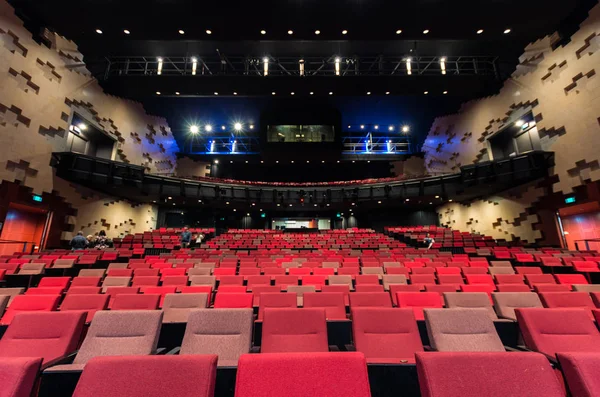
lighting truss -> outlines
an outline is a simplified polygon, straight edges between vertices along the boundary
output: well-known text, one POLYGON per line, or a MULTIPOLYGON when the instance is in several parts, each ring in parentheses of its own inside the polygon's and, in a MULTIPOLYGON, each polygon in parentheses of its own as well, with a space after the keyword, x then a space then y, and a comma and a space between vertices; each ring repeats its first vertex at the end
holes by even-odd
MULTIPOLYGON (((336 58, 339 58, 339 76, 407 76, 411 75, 440 76, 443 67, 447 76, 460 75, 492 75, 498 77, 497 56, 410 56, 410 74, 407 68, 407 57, 402 55, 358 56, 346 57, 337 55, 326 57, 308 57, 304 56, 294 57, 268 57, 268 76, 336 76, 336 58), (301 59, 303 67, 298 67, 301 59)), ((198 77, 218 75, 231 76, 265 76, 264 56, 246 56, 234 55, 226 56, 221 53, 217 55, 181 57, 162 57, 161 76, 194 76, 198 77)), ((113 76, 147 76, 158 75, 159 62, 155 56, 115 56, 106 58, 106 63, 100 77, 107 79, 113 76)))

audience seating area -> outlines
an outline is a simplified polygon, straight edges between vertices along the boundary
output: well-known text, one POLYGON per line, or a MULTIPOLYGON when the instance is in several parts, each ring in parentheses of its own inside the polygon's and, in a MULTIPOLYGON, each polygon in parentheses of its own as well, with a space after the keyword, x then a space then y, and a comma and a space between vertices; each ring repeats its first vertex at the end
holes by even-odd
MULTIPOLYGON (((134 254, 133 242, 113 251, 52 251, 29 255, 18 253, 0 258, 0 317, 0 380, 8 376, 19 391, 39 388, 39 396, 79 396, 98 395, 156 396, 195 388, 199 395, 237 396, 282 395, 364 396, 375 395, 439 396, 512 395, 565 396, 564 383, 574 395, 593 395, 598 389, 585 366, 597 369, 600 355, 600 284, 595 283, 600 256, 597 252, 573 252, 557 249, 490 246, 467 253, 467 247, 418 248, 420 237, 405 242, 368 230, 343 230, 312 234, 233 229, 195 249, 144 247, 142 253, 134 254), (451 374, 456 370, 495 375, 477 376, 470 385, 451 374), (43 264, 39 272, 29 273, 30 264, 43 264), (172 368, 185 368, 192 376, 183 376, 172 368)), ((432 230, 454 239, 455 233, 431 227, 418 230, 432 230)), ((398 228, 387 228, 389 234, 399 233, 398 228)), ((164 234, 179 233, 165 228, 164 234)))

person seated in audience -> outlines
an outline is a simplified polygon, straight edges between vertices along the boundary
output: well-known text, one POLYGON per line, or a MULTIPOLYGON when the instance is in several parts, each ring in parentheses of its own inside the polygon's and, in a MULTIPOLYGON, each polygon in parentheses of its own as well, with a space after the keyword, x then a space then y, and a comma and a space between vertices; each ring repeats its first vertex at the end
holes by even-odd
POLYGON ((107 238, 105 230, 101 230, 98 234, 98 235, 94 242, 94 248, 99 249, 103 249, 107 248, 112 247, 112 242, 111 240, 107 238))
POLYGON ((192 235, 190 231, 189 230, 188 226, 185 226, 183 231, 181 234, 180 239, 182 248, 186 248, 189 247, 191 241, 192 235))
POLYGON ((426 246, 427 250, 430 249, 435 241, 430 235, 431 234, 427 233, 425 239, 424 237, 424 242, 426 246))
POLYGON ((70 245, 73 250, 82 250, 86 248, 89 244, 88 240, 87 238, 83 236, 83 232, 79 231, 75 237, 70 241, 70 245))

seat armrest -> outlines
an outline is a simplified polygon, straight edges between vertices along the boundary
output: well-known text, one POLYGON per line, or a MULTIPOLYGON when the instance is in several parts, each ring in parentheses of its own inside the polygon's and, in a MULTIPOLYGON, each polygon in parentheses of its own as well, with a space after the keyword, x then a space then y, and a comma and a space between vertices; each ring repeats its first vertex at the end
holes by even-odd
POLYGON ((250 349, 250 353, 260 353, 260 346, 254 346, 250 349))
POLYGON ((154 351, 153 355, 164 355, 166 352, 166 348, 157 348, 155 352, 154 351))
POLYGON ((42 365, 41 369, 39 370, 43 371, 48 368, 54 366, 59 365, 72 364, 73 361, 79 350, 75 350, 77 351, 72 352, 67 355, 51 360, 42 365))
POLYGON ((167 352, 166 355, 178 355, 180 353, 181 347, 182 346, 178 346, 167 352))

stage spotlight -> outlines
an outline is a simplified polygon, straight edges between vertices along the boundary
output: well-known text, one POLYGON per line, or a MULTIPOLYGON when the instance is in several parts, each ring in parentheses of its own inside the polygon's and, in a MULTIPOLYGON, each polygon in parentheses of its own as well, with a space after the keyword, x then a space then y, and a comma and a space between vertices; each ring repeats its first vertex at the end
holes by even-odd
POLYGON ((233 94, 235 97, 236 95, 237 97, 238 93, 234 91, 233 94))
POLYGON ((401 34, 402 32, 401 28, 400 30, 399 28, 396 32, 397 35, 401 34))
POLYGON ((335 75, 338 76, 340 75, 340 65, 341 59, 338 57, 336 57, 335 60, 335 75))
POLYGON ((360 125, 360 129, 364 129, 366 127, 364 125, 360 125))
POLYGON ((378 124, 377 126, 376 124, 374 127, 375 130, 378 130, 379 128, 378 124))
POLYGON ((176 90, 175 95, 179 96, 180 94, 181 93, 177 91, 176 90))
POLYGON ((428 95, 429 92, 428 91, 424 91, 424 95, 428 95))
POLYGON ((479 29, 476 33, 479 34, 481 34, 485 31, 483 29, 479 29))
POLYGON ((266 30, 262 30, 260 31, 261 35, 265 35, 267 33, 266 30))
POLYGON ((293 30, 288 30, 287 34, 288 32, 288 35, 292 35, 294 33, 293 30))
POLYGON ((300 76, 304 76, 305 74, 304 67, 305 69, 305 61, 302 59, 300 59, 299 62, 299 72, 300 76))
POLYGON ((444 57, 440 58, 440 66, 442 75, 445 75, 446 73, 446 59, 447 58, 444 57))
POLYGON ((190 132, 193 134, 197 134, 199 131, 199 127, 197 125, 194 125, 190 126, 190 132))
POLYGON ((404 125, 402 128, 402 132, 405 133, 409 132, 410 130, 409 126, 408 125, 404 125))
POLYGON ((308 94, 313 95, 314 95, 314 91, 313 93, 312 91, 308 94))
POLYGON ((158 63, 157 74, 160 75, 162 74, 163 63, 163 59, 162 57, 158 57, 157 59, 158 63))
POLYGON ((272 92, 273 97, 275 94, 276 96, 276 92, 272 92))
POLYGON ((314 34, 315 32, 315 35, 318 35, 322 32, 319 30, 315 30, 314 34))
POLYGON ((292 97, 294 94, 295 96, 295 92, 291 92, 292 97))
POLYGON ((444 95, 448 94, 448 91, 443 91, 443 93, 444 95))
POLYGON ((345 35, 349 32, 347 30, 343 30, 342 33, 344 35, 345 35))
POLYGON ((178 33, 182 35, 186 33, 185 32, 184 30, 179 30, 178 33))
POLYGON ((156 91, 156 95, 161 95, 161 92, 160 91, 156 91))
POLYGON ((98 34, 103 34, 103 31, 101 29, 97 29, 94 31, 98 34))
POLYGON ((220 94, 218 92, 214 92, 214 95, 217 96, 220 94))
POLYGON ((423 34, 428 34, 430 31, 427 29, 426 28, 423 32, 423 34))
POLYGON ((506 29, 505 29, 503 33, 506 34, 510 33, 511 31, 512 30, 508 28, 506 29))
POLYGON ((129 30, 126 29, 125 28, 123 32, 128 35, 131 33, 129 30))
POLYGON ((333 95, 333 92, 329 92, 329 95, 333 95))
POLYGON ((410 75, 412 74, 412 68, 411 63, 412 59, 411 58, 407 58, 406 60, 406 64, 407 74, 410 75))
POLYGON ((393 131, 394 129, 394 128, 391 124, 388 128, 389 131, 393 131))
POLYGON ((268 75, 269 67, 269 59, 268 57, 264 57, 263 60, 263 71, 264 71, 263 75, 266 76, 268 75))
POLYGON ((205 131, 210 132, 211 132, 213 128, 212 125, 209 124, 205 126, 205 131))
POLYGON ((234 124, 234 130, 237 131, 241 131, 243 126, 242 125, 242 124, 238 122, 234 124))
POLYGON ((219 160, 217 159, 215 159, 214 162, 214 164, 219 164, 219 160))
POLYGON ((226 129, 226 126, 222 125, 221 129, 224 130, 226 129))
POLYGON ((254 129, 254 125, 252 123, 249 127, 251 130, 254 129))
POLYGON ((206 30, 206 34, 211 35, 212 33, 212 31, 210 30, 206 30))
POLYGON ((198 61, 196 57, 192 57, 192 75, 196 75, 197 69, 197 65, 198 61))
POLYGON ((386 95, 390 95, 390 92, 388 91, 385 92, 386 95))
POLYGON ((365 94, 370 95, 371 95, 371 92, 370 91, 365 94))

